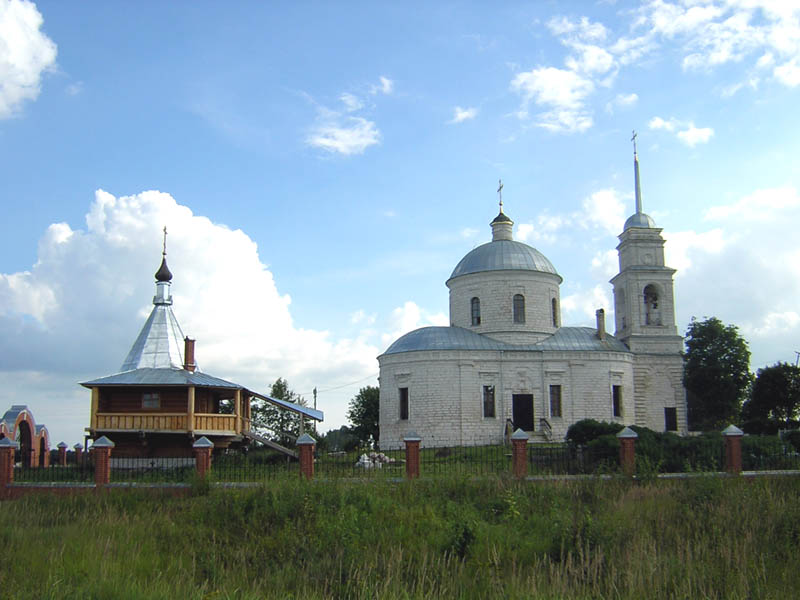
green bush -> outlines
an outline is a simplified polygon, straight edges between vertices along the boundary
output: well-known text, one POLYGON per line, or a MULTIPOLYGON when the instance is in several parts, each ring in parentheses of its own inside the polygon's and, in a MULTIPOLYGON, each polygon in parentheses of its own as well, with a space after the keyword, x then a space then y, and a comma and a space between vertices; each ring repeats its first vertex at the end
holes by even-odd
POLYGON ((620 424, 616 423, 601 422, 593 419, 584 419, 575 423, 569 427, 566 436, 566 440, 571 443, 577 445, 586 445, 591 441, 603 435, 614 434, 618 433, 624 426, 620 424))

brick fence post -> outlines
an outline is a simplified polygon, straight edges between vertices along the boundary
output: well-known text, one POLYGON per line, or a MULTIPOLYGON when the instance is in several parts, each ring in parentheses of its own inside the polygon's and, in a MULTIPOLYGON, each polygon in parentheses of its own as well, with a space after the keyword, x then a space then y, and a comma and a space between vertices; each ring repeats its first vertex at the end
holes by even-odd
POLYGON ((68 445, 62 441, 57 445, 58 451, 58 462, 60 466, 66 466, 67 462, 67 451, 68 445))
POLYGON ((409 480, 420 477, 420 450, 421 438, 416 432, 412 431, 407 434, 404 438, 406 461, 406 475, 409 480))
POLYGON ((94 441, 92 447, 95 465, 95 484, 98 489, 102 488, 110 482, 110 459, 112 449, 116 444, 105 436, 94 441))
POLYGON ((200 478, 204 478, 210 469, 211 465, 212 452, 214 448, 214 444, 207 437, 203 436, 194 442, 192 447, 195 455, 196 467, 197 474, 200 478))
POLYGON ((305 433, 295 440, 299 450, 300 472, 301 476, 309 480, 313 479, 314 473, 314 454, 316 442, 309 434, 305 433))
POLYGON ((619 460, 623 473, 627 476, 633 476, 635 472, 635 442, 638 437, 637 433, 628 427, 626 427, 615 435, 620 443, 619 460))
POLYGON ((5 497, 7 493, 7 486, 14 482, 14 464, 15 452, 19 447, 18 443, 8 438, 0 439, 0 498, 5 497))
POLYGON ((739 428, 731 424, 722 433, 725 439, 725 470, 731 474, 740 474, 742 470, 742 459, 741 440, 744 433, 739 428))
POLYGON ((527 450, 527 445, 530 437, 520 427, 511 435, 512 449, 512 472, 514 477, 519 479, 524 478, 527 474, 528 461, 527 450))
POLYGON ((73 448, 75 453, 75 457, 76 465, 81 465, 82 463, 83 446, 81 444, 77 443, 76 443, 73 448))

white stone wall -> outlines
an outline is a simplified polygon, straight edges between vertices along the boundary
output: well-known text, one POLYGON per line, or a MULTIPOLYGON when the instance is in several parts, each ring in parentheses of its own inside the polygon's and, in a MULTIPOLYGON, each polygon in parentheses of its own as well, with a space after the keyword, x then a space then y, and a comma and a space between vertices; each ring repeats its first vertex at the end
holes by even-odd
POLYGON ((464 275, 450 280, 446 283, 450 289, 450 323, 512 344, 527 344, 539 341, 553 334, 557 328, 553 325, 552 300, 556 300, 557 320, 560 324, 560 312, 559 277, 555 275, 530 271, 488 271, 464 275), (520 293, 525 299, 525 323, 513 323, 513 297, 520 293), (471 300, 474 296, 480 299, 481 324, 473 327, 471 315, 471 300))
POLYGON ((506 420, 512 417, 512 394, 532 394, 534 403, 534 427, 540 429, 540 418, 545 417, 552 426, 554 439, 561 440, 572 423, 585 418, 635 424, 635 399, 632 355, 628 353, 603 352, 447 351, 422 351, 380 356, 380 443, 382 448, 402 448, 402 439, 411 430, 423 437, 423 446, 452 446, 502 443, 506 420), (483 417, 483 385, 495 385, 496 417, 483 417), (550 413, 549 385, 562 385, 562 417, 553 417, 550 413), (622 417, 613 417, 611 385, 622 385, 622 417), (409 420, 400 420, 399 390, 402 386, 409 389, 409 420))

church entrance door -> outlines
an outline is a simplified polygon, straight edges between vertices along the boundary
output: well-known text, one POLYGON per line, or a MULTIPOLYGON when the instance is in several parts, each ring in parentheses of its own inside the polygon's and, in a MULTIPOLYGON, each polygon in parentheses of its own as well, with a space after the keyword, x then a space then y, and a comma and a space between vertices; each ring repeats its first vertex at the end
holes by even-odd
POLYGON ((519 428, 525 431, 534 431, 534 425, 533 394, 512 394, 512 419, 515 429, 519 428))

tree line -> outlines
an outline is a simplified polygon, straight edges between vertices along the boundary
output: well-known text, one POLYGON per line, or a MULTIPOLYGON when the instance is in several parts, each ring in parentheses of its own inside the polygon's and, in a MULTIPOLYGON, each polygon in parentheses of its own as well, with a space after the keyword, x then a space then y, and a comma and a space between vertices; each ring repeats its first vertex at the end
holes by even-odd
POLYGON ((800 423, 800 367, 783 361, 761 368, 754 375, 750 370, 750 352, 746 341, 735 325, 726 325, 714 316, 701 321, 692 318, 685 335, 684 372, 684 385, 687 395, 689 429, 702 431, 719 430, 732 423, 737 424, 747 433, 775 433, 780 429, 796 429, 800 423))

